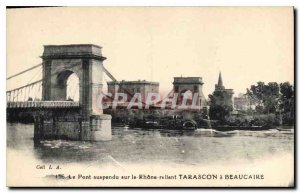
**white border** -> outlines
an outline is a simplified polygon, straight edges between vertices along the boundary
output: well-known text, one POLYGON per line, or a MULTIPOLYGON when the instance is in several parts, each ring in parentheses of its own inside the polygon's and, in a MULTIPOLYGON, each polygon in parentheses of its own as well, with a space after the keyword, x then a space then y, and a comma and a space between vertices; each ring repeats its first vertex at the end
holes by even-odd
MULTIPOLYGON (((1 151, 0 160, 2 169, 0 173, 0 188, 1 192, 13 191, 6 187, 6 114, 5 110, 6 104, 6 42, 6 6, 294 6, 297 10, 298 17, 296 25, 297 27, 299 23, 299 13, 300 1, 294 0, 225 0, 206 0, 202 1, 192 0, 150 0, 103 0, 99 1, 93 0, 2 0, 0 3, 0 58, 1 65, 0 66, 0 76, 1 80, 0 83, 1 95, 0 105, 2 108, 0 111, 0 122, 1 126, 0 143, 1 151)), ((58 190, 48 189, 44 189, 41 191, 54 191, 63 192, 67 190, 64 189, 58 190)), ((121 191, 119 190, 108 190, 100 189, 101 192, 110 192, 121 191)), ((297 90, 297 110, 299 110, 299 94, 297 90)), ((37 191, 33 189, 27 189, 18 191, 35 192, 37 191)), ((299 131, 297 131, 297 142, 296 146, 298 147, 299 141, 299 131)), ((259 190, 253 189, 249 191, 262 192, 265 190, 259 190)), ((79 192, 75 188, 67 191, 73 192, 79 192)), ((79 191, 89 191, 92 189, 81 189, 79 191)), ((182 189, 177 190, 171 190, 176 192, 181 191, 187 191, 182 189)), ((298 175, 296 184, 299 186, 299 177, 298 175)), ((164 192, 167 190, 154 190, 158 192, 164 192)), ((133 190, 121 190, 124 191, 130 192, 133 190)), ((299 87, 299 82, 297 79, 297 87, 299 87)), ((220 190, 214 189, 213 192, 216 192, 220 190)), ((299 74, 299 66, 296 73, 299 74)), ((188 191, 199 191, 196 189, 188 191)), ((296 54, 299 55, 299 48, 296 54)), ((200 189, 200 191, 207 190, 205 189, 200 189)), ((297 119, 300 116, 298 112, 297 119)), ((137 191, 146 191, 138 189, 137 191)), ((297 151, 295 155, 298 155, 297 151)), ((219 189, 222 191, 225 189, 219 189)))
POLYGON ((294 0, 246 0, 239 1, 237 0, 205 0, 201 1, 197 0, 191 0, 187 1, 181 0, 126 0, 103 0, 99 1, 93 0, 71 0, 73 1, 67 0, 32 0, 28 1, 20 0, 4 0, 4 5, 17 6, 33 6, 31 5, 40 6, 293 6, 296 1, 294 0))

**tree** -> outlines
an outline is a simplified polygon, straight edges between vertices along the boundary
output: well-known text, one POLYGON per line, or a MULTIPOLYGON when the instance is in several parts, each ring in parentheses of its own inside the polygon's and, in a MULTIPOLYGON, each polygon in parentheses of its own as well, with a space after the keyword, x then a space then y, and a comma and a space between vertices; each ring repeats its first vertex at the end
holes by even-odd
POLYGON ((232 107, 227 105, 223 105, 217 104, 217 101, 215 96, 213 95, 209 95, 211 105, 210 103, 210 107, 209 112, 210 119, 215 120, 225 121, 225 117, 229 115, 231 110, 232 110, 232 107))
POLYGON ((279 107, 280 112, 283 114, 283 123, 292 124, 293 124, 294 120, 294 88, 289 82, 285 82, 280 84, 280 92, 281 94, 279 102, 280 102, 279 107))
POLYGON ((279 84, 275 82, 271 82, 267 84, 263 82, 257 82, 257 85, 251 85, 250 89, 247 89, 247 94, 251 100, 252 104, 256 105, 256 113, 261 114, 276 114, 280 119, 282 118, 284 124, 289 124, 289 125, 294 123, 294 87, 288 82, 281 83, 279 84))
POLYGON ((267 113, 267 114, 276 112, 276 108, 278 104, 279 96, 280 96, 279 87, 278 83, 274 82, 269 82, 271 83, 265 84, 266 83, 259 81, 261 82, 257 82, 257 85, 251 85, 250 89, 247 89, 247 94, 254 103, 256 107, 256 111, 259 113, 267 113))

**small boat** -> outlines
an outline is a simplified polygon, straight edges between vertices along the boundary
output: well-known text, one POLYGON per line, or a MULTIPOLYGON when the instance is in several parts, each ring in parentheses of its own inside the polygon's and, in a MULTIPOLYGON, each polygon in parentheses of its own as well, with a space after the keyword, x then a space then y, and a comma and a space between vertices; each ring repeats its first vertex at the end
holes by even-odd
POLYGON ((112 127, 123 128, 129 128, 129 125, 128 124, 120 123, 114 123, 113 122, 112 127))
POLYGON ((215 131, 213 137, 230 137, 234 135, 235 135, 235 133, 231 133, 227 132, 216 131, 216 133, 215 131))
POLYGON ((197 122, 193 120, 182 119, 178 119, 160 120, 148 120, 144 119, 146 120, 139 120, 135 122, 130 124, 131 127, 138 127, 150 129, 164 129, 169 130, 167 129, 174 130, 196 130, 197 128, 197 122))

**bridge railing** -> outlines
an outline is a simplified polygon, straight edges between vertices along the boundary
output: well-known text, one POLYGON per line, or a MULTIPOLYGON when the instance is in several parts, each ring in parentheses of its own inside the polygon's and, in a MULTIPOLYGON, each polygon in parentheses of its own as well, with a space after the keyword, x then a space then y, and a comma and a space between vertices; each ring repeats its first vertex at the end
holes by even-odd
POLYGON ((7 102, 7 108, 63 108, 80 107, 79 102, 69 101, 27 101, 21 102, 17 101, 19 102, 7 102))

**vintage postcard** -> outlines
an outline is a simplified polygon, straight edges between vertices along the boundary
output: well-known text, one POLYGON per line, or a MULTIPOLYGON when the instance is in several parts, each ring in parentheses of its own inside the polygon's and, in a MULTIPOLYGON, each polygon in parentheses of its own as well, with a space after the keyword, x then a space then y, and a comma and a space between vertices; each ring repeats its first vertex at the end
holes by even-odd
POLYGON ((59 7, 19 8, 7 7, 7 45, 6 110, 7 120, 7 186, 12 187, 294 187, 295 171, 295 138, 294 25, 294 7, 59 7))

